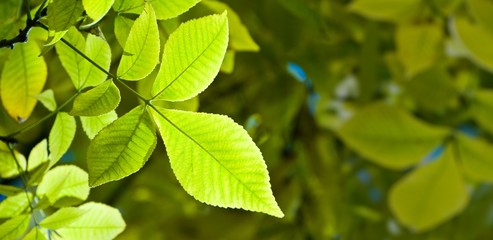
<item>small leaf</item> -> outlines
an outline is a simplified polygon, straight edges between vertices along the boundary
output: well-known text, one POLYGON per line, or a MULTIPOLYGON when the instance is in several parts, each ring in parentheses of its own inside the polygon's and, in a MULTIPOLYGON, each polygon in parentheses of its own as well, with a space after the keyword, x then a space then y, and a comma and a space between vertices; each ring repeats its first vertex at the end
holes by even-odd
POLYGON ((351 2, 349 6, 349 10, 371 19, 378 20, 390 21, 395 22, 402 22, 407 21, 411 19, 418 13, 422 6, 422 0, 401 0, 397 1, 391 0, 356 0, 351 2))
POLYGON ((96 116, 104 114, 114 110, 119 104, 121 99, 120 92, 118 88, 113 82, 109 80, 90 90, 81 94, 75 98, 72 109, 70 112, 71 115, 76 116, 96 116))
POLYGON ((68 207, 66 208, 62 208, 57 211, 51 215, 43 219, 39 224, 42 227, 49 229, 56 230, 65 227, 69 226, 73 223, 80 219, 80 218, 89 211, 82 209, 74 207, 68 207))
POLYGON ((13 240, 17 239, 21 236, 23 235, 27 228, 30 220, 30 215, 28 214, 24 214, 26 215, 21 215, 8 220, 2 224, 0 226, 0 239, 7 240, 13 240))
POLYGON ((19 167, 21 168, 20 170, 23 171, 26 169, 26 160, 24 156, 20 153, 14 150, 15 158, 12 155, 7 145, 4 143, 0 141, 0 178, 12 178, 18 176, 19 174, 19 167), (17 164, 16 162, 17 159, 17 164))
POLYGON ((157 108, 152 113, 167 149, 172 168, 179 182, 188 193, 198 200, 215 206, 246 209, 246 210, 262 212, 278 217, 283 217, 284 215, 278 206, 271 190, 267 168, 260 151, 245 130, 229 118, 225 116, 201 113, 195 113, 161 108, 157 108))
POLYGON ((50 132, 49 137, 50 163, 51 161, 50 166, 53 166, 65 153, 69 148, 74 138, 76 131, 76 126, 75 117, 71 116, 64 112, 61 112, 57 114, 53 127, 50 132))
POLYGON ((201 1, 202 0, 187 0, 173 1, 161 0, 159 1, 151 1, 151 3, 156 12, 156 18, 160 20, 164 20, 176 17, 183 13, 187 11, 192 7, 196 5, 197 3, 201 1))
POLYGON ((111 207, 100 203, 89 202, 79 207, 78 208, 86 213, 66 227, 58 229, 57 232, 63 239, 80 239, 103 240, 116 238, 125 228, 125 223, 120 213, 117 209, 111 207))
POLYGON ((46 238, 46 233, 43 232, 44 231, 46 232, 46 229, 43 230, 37 227, 33 227, 30 232, 22 239, 25 240, 48 240, 47 236, 46 238))
POLYGON ((100 131, 92 141, 89 146, 87 154, 88 165, 91 188, 111 181, 119 180, 136 172, 141 169, 152 153, 156 144, 156 133, 152 122, 144 107, 139 106, 115 121, 100 131))
POLYGON ((8 197, 0 203, 0 219, 5 218, 9 218, 17 216, 22 214, 29 206, 30 202, 34 201, 33 200, 33 197, 31 193, 27 192, 21 192, 13 196, 8 197))
POLYGON ((118 117, 115 111, 111 111, 107 113, 99 116, 89 117, 80 117, 81 122, 83 128, 89 139, 93 139, 100 131, 118 118, 118 117))
POLYGON ((453 154, 451 149, 447 149, 440 159, 419 168, 415 170, 403 178, 392 187, 389 197, 390 207, 400 222, 413 230, 417 232, 422 232, 433 228, 444 222, 460 212, 467 205, 468 197, 465 184, 453 158, 453 154))
POLYGON ((221 66, 221 72, 230 74, 231 73, 234 71, 234 67, 235 61, 236 52, 232 50, 227 50, 225 57, 221 66))
POLYGON ((440 144, 447 135, 449 130, 435 126, 431 126, 413 117, 408 113, 395 107, 379 103, 364 108, 359 111, 339 129, 339 134, 343 141, 350 147, 369 160, 388 168, 396 169, 400 169, 408 167, 419 162, 433 149, 440 144))
POLYGON ((228 41, 228 24, 226 13, 219 15, 213 15, 194 20, 189 21, 183 24, 174 32, 170 36, 164 48, 161 66, 152 89, 152 95, 160 99, 171 101, 181 101, 189 99, 197 95, 208 87, 218 73, 226 52, 228 41))
POLYGON ((115 0, 114 4, 113 5, 113 9, 118 13, 129 13, 140 14, 142 11, 145 5, 145 0, 131 0, 133 1, 127 0, 115 0))
POLYGON ((8 185, 4 185, 0 184, 0 194, 4 195, 8 197, 8 196, 12 196, 22 191, 23 191, 23 189, 16 187, 8 185))
MULTIPOLYGON (((55 45, 55 47, 58 55, 63 67, 66 70, 76 89, 82 89, 85 80, 83 76, 87 71, 88 66, 85 59, 80 55, 72 49, 63 43, 59 43, 55 45)), ((83 36, 75 27, 71 27, 66 34, 64 38, 67 41, 77 49, 82 52, 85 53, 86 44, 85 40, 83 36)))
POLYGON ((67 30, 76 23, 76 22, 82 14, 84 10, 82 5, 82 1, 78 0, 54 0, 48 7, 47 16, 48 14, 48 19, 49 29, 56 32, 67 30))
POLYGON ((48 171, 40 183, 37 190, 37 195, 47 199, 51 205, 58 207, 68 206, 78 204, 86 200, 89 194, 88 175, 85 171, 73 165, 57 166, 49 171, 48 171))
POLYGON ((28 158, 28 168, 27 166, 28 171, 32 171, 33 170, 37 167, 41 165, 45 162, 49 161, 48 150, 48 144, 46 139, 44 139, 36 145, 31 151, 28 158))
POLYGON ((123 47, 125 46, 128 36, 132 27, 134 23, 134 20, 124 17, 120 15, 116 15, 118 16, 115 16, 114 28, 114 32, 117 39, 120 45, 123 47))
POLYGON ((47 67, 43 57, 39 57, 40 51, 35 42, 26 42, 28 43, 17 44, 11 53, 3 68, 0 84, 0 95, 3 105, 11 117, 20 122, 25 121, 31 114, 37 102, 36 96, 41 92, 47 79, 47 67))
POLYGON ((132 54, 130 55, 123 55, 117 70, 117 75, 123 79, 128 80, 139 80, 144 78, 152 72, 159 60, 160 43, 159 38, 159 32, 154 11, 150 4, 146 4, 146 6, 141 14, 134 23, 131 29, 123 51, 132 54))
POLYGON ((96 22, 97 22, 104 17, 112 6, 114 2, 114 0, 82 0, 83 6, 88 16, 96 22))
POLYGON ((37 100, 39 100, 43 105, 45 107, 50 111, 55 111, 57 107, 57 105, 54 94, 53 90, 49 89, 46 90, 36 96, 37 100))
POLYGON ((480 89, 474 92, 474 100, 472 106, 472 110, 473 116, 476 122, 483 128, 490 133, 493 133, 493 121, 490 120, 493 119, 493 91, 484 89, 480 89))
MULTIPOLYGON (((88 58, 92 60, 105 70, 109 72, 111 61, 111 49, 106 41, 100 37, 96 36, 92 34, 88 34, 86 42, 85 51, 88 58)), ((102 71, 92 64, 86 60, 84 60, 85 64, 88 66, 83 69, 87 69, 87 71, 83 72, 82 79, 83 87, 97 86, 102 83, 108 78, 107 74, 102 71)))
POLYGON ((484 182, 493 182, 493 160, 491 157, 493 153, 493 146, 485 141, 481 139, 472 139, 462 134, 458 134, 458 139, 457 137, 459 151, 464 172, 468 176, 474 180, 484 182))

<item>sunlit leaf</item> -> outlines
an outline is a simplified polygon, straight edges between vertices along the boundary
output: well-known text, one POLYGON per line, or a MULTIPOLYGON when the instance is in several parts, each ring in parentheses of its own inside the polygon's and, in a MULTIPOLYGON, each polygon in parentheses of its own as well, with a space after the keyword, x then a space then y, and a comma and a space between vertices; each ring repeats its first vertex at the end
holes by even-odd
POLYGON ((251 51, 256 52, 260 50, 259 46, 256 43, 251 36, 247 28, 243 24, 237 13, 227 5, 218 1, 208 0, 206 1, 202 1, 202 5, 203 4, 212 10, 217 13, 221 13, 227 11, 228 20, 230 32, 230 46, 232 50, 237 51, 251 51))
POLYGON ((485 0, 468 0, 466 1, 468 9, 472 14, 477 22, 488 30, 493 32, 493 2, 485 0))
POLYGON ((48 143, 46 139, 44 139, 36 145, 31 151, 28 158, 28 166, 26 170, 31 171, 45 162, 49 161, 48 150, 48 143))
POLYGON ((93 139, 103 128, 107 126, 118 118, 118 117, 115 111, 110 111, 109 113, 103 114, 99 116, 87 117, 80 117, 81 122, 83 128, 89 139, 93 139))
POLYGON ((146 4, 146 6, 141 14, 134 23, 131 29, 124 48, 125 55, 124 53, 117 70, 117 75, 123 79, 128 80, 139 80, 144 78, 152 72, 159 60, 160 45, 159 38, 159 33, 154 10, 150 4, 146 4))
POLYGON ((155 1, 151 1, 151 3, 154 8, 156 12, 156 18, 160 20, 163 20, 173 18, 185 12, 195 5, 202 0, 183 0, 177 1, 161 0, 157 0, 155 1))
MULTIPOLYGON (((85 79, 83 75, 87 70, 88 66, 85 62, 86 60, 76 52, 65 44, 61 42, 55 45, 56 50, 62 65, 67 72, 74 85, 76 89, 81 89, 84 84, 85 79)), ((80 51, 84 53, 85 51, 86 43, 84 37, 75 27, 71 27, 65 35, 64 39, 80 51)))
POLYGON ((119 90, 117 86, 111 81, 106 81, 98 86, 86 92, 82 93, 76 97, 74 101, 72 110, 70 112, 71 115, 78 116, 98 116, 109 112, 114 110, 119 104, 121 99, 119 90))
POLYGON ((160 100, 153 101, 153 105, 156 106, 162 107, 168 109, 172 109, 188 111, 195 112, 198 110, 200 104, 198 95, 197 97, 192 98, 185 101, 177 102, 172 102, 160 100))
POLYGON ((50 163, 51 162, 50 166, 53 166, 65 153, 69 148, 74 138, 76 131, 76 125, 75 118, 64 112, 59 112, 56 118, 53 126, 50 132, 49 137, 50 163))
POLYGON ((235 61, 236 52, 232 50, 227 50, 220 70, 225 73, 231 73, 234 71, 234 67, 235 61))
MULTIPOLYGON (((85 52, 88 58, 92 60, 101 67, 107 71, 109 71, 111 62, 111 49, 106 41, 100 37, 96 36, 97 35, 88 34, 86 41, 85 52)), ((108 78, 107 74, 102 71, 92 64, 86 60, 83 60, 87 66, 83 72, 82 79, 83 87, 96 86, 103 82, 108 78)))
POLYGON ((474 92, 474 98, 472 108, 473 117, 478 124, 488 132, 493 133, 493 91, 484 89, 480 89, 474 92))
POLYGON ((468 201, 468 194, 461 174, 454 161, 452 149, 448 149, 439 159, 427 165, 418 168, 404 177, 391 188, 389 197, 390 207, 400 222, 406 226, 417 232, 425 231, 435 227, 449 219, 461 211, 466 205, 468 201))
POLYGON ((393 21, 397 22, 406 21, 413 17, 420 9, 422 2, 421 0, 401 0, 397 1, 391 0, 353 0, 349 6, 350 10, 369 18, 376 20, 380 20, 393 21))
POLYGON ((240 208, 248 210, 262 212, 278 217, 283 217, 284 215, 278 206, 271 191, 267 169, 261 153, 246 131, 242 127, 226 116, 201 113, 196 113, 158 108, 152 112, 165 144, 172 168, 179 182, 188 193, 198 200, 215 206, 235 208, 240 208))
POLYGON ((15 195, 7 197, 6 199, 1 202, 0 203, 0 219, 5 218, 9 218, 14 217, 20 215, 28 208, 30 203, 33 201, 33 197, 31 193, 27 192, 20 192, 15 195))
POLYGON ((0 141, 0 178, 11 178, 19 175, 19 167, 21 171, 22 171, 26 169, 26 160, 24 156, 20 153, 14 150, 15 158, 12 156, 11 152, 6 144, 0 141), (17 159, 17 164, 16 162, 17 159))
POLYGON ((83 6, 88 16, 96 22, 97 22, 106 15, 109 10, 112 6, 114 2, 114 0, 82 0, 83 6))
POLYGON ((116 15, 118 16, 115 16, 114 28, 114 32, 117 39, 117 40, 122 47, 125 46, 126 42, 132 26, 134 24, 134 20, 124 17, 120 15, 116 15))
POLYGON ((28 214, 24 214, 26 215, 20 215, 8 220, 2 224, 0 226, 0 239, 7 240, 15 240, 19 238, 19 237, 23 235, 27 228, 30 220, 30 215, 28 214))
POLYGON ((57 166, 49 171, 48 171, 40 183, 37 190, 37 194, 42 197, 47 198, 50 204, 51 205, 59 207, 75 205, 80 203, 87 199, 89 194, 88 175, 85 171, 73 165, 57 166))
POLYGON ((78 0, 54 0, 48 7, 47 16, 48 14, 48 21, 49 29, 57 32, 67 30, 76 23, 78 19, 82 14, 84 10, 82 5, 82 1, 78 0))
POLYGON ((30 232, 25 236, 24 236, 23 240, 48 240, 48 238, 46 236, 46 229, 43 230, 37 227, 33 227, 30 232))
POLYGON ((12 196, 22 191, 23 191, 23 189, 16 187, 8 185, 4 185, 0 184, 0 194, 4 195, 8 197, 8 196, 12 196))
POLYGON ((225 54, 228 43, 228 25, 226 13, 219 15, 213 15, 190 21, 183 24, 174 32, 170 36, 164 48, 161 66, 152 89, 152 95, 164 100, 175 101, 181 101, 189 99, 197 95, 208 87, 218 73, 225 54))
POLYGON ((129 13, 140 14, 142 11, 145 5, 145 0, 115 0, 113 5, 113 9, 118 13, 129 13))
POLYGON ((94 187, 112 181, 121 179, 141 169, 152 153, 156 144, 156 133, 152 122, 144 107, 139 106, 118 119, 99 132, 89 146, 87 154, 88 165, 90 180, 90 185, 94 187))
POLYGON ((338 130, 339 135, 346 144, 364 157, 372 161, 385 167, 396 169, 400 169, 408 167, 419 162, 433 149, 441 143, 448 133, 448 130, 440 127, 430 125, 412 117, 410 114, 401 109, 383 104, 374 104, 360 110, 338 130))
POLYGON ((36 96, 37 100, 39 100, 43 105, 45 107, 50 111, 55 111, 57 107, 57 105, 54 94, 53 90, 49 89, 46 90, 36 96))
POLYGON ((36 96, 41 92, 47 79, 47 67, 43 57, 39 57, 40 51, 35 41, 22 44, 17 44, 11 53, 3 68, 0 83, 0 94, 3 105, 10 116, 20 122, 25 121, 31 114, 37 102, 36 96))
POLYGON ((473 139, 461 134, 458 134, 458 144, 459 152, 461 161, 465 174, 474 180, 479 181, 493 182, 493 160, 491 157, 493 153, 493 145, 492 145, 481 139, 473 139))
POLYGON ((74 207, 68 207, 66 208, 62 208, 57 211, 49 216, 45 218, 39 223, 41 227, 48 228, 48 229, 57 230, 57 229, 69 226, 73 223, 78 220, 85 214, 89 211, 74 207))

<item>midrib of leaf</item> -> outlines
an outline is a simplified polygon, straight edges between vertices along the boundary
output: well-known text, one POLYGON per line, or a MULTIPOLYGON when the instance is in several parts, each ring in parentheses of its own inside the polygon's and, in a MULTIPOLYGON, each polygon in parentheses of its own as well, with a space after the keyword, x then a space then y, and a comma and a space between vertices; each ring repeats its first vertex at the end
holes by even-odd
MULTIPOLYGON (((143 45, 140 50, 138 55, 136 56, 135 61, 133 61, 132 65, 128 68, 126 72, 122 73, 121 76, 123 76, 133 68, 133 67, 136 63, 139 58, 140 60, 140 57, 144 48, 145 44, 146 45, 149 33, 151 23, 150 19, 151 21, 150 15, 147 24, 145 38, 143 45)), ((128 42, 128 41, 126 41, 126 45, 128 42)), ((144 10, 145 12, 145 7, 144 10)), ((149 14, 148 12, 147 14, 149 14)), ((126 39, 128 40, 128 38, 126 39)))
POLYGON ((223 24, 223 26, 221 28, 214 37, 213 39, 203 51, 186 67, 178 76, 174 79, 163 89, 154 96, 153 99, 160 95, 163 92, 185 73, 205 52, 209 49, 212 44, 216 41, 220 34, 224 29, 227 25, 228 24, 223 24))
MULTIPOLYGON (((156 112, 174 127, 192 141, 196 144, 210 156, 224 169, 235 179, 242 185, 253 195, 258 199, 262 200, 261 203, 269 209, 271 208, 270 206, 266 204, 260 196, 259 196, 246 185, 234 174, 219 161, 215 156, 199 143, 185 132, 176 125, 165 116, 152 105, 150 105, 156 112)), ((192 162, 191 167, 193 173, 193 161, 190 162, 192 162)), ((189 179, 186 181, 190 181, 189 179)))
MULTIPOLYGON (((126 142, 125 147, 118 155, 117 159, 121 159, 120 158, 125 150, 126 149, 128 149, 132 151, 134 151, 127 147, 129 142, 131 142, 132 139, 137 129, 137 127, 135 127, 132 131, 131 137, 127 139, 130 139, 126 142)), ((114 161, 109 167, 100 174, 98 178, 94 181, 92 182, 98 182, 102 177, 104 175, 111 169, 114 167, 117 161, 114 161)), ((139 120, 136 126, 139 126, 142 121, 143 116, 147 113, 145 113, 145 108, 144 108, 142 113, 139 118, 139 120)), ((125 172, 125 171, 118 163, 118 166, 120 166, 121 170, 125 172)), ((128 163, 128 162, 126 159, 125 161, 128 163)))

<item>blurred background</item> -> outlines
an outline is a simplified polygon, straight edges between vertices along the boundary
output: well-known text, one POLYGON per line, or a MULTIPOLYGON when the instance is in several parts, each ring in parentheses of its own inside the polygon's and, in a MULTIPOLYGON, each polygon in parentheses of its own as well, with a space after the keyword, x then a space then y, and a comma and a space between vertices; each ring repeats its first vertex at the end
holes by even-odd
MULTIPOLYGON (((269 170, 274 195, 286 216, 281 219, 258 213, 212 207, 196 201, 183 190, 174 176, 167 158, 164 145, 160 141, 152 157, 140 172, 120 181, 109 183, 91 190, 90 200, 103 202, 120 209, 128 227, 119 239, 428 239, 493 239, 493 147, 489 148, 493 132, 493 1, 483 0, 258 0, 245 1, 223 0, 248 30, 254 42, 242 45, 232 40, 222 71, 210 87, 196 99, 174 107, 228 115, 246 128, 261 150, 269 170), (484 177, 477 179, 459 164, 457 169, 467 190, 466 203, 435 221, 424 230, 413 228, 420 221, 408 222, 391 207, 389 196, 391 189, 409 174, 443 156, 446 139, 427 151, 416 163, 406 167, 394 168, 378 161, 351 143, 351 138, 339 132, 355 116, 385 121, 393 115, 371 110, 371 116, 363 116, 360 112, 382 102, 405 113, 411 118, 431 128, 443 128, 465 135, 484 146, 477 157, 483 161, 484 177)), ((55 90, 57 101, 61 102, 73 94, 73 88, 54 51, 45 54, 49 67, 48 87, 55 90)), ((221 11, 224 5, 204 1, 178 19, 159 22, 163 41, 182 21, 221 11)), ((79 130, 70 152, 62 159, 86 169, 85 154, 89 141, 83 131, 79 130)), ((114 34, 114 11, 100 24, 102 32, 112 47, 115 68, 122 50, 114 34)), ((21 138, 23 151, 27 152, 49 132, 52 121, 21 138)), ((134 95, 122 89, 122 103, 117 110, 120 116, 138 103, 134 95)), ((411 193, 418 196, 441 195, 445 188, 440 186, 433 188, 433 179, 441 178, 439 173, 426 179, 431 188, 411 193)), ((433 218, 434 214, 423 202, 408 210, 426 218, 433 218)), ((2 133, 18 127, 2 112, 0 126, 2 133)), ((152 81, 152 76, 134 86, 144 95, 152 81)), ((29 121, 35 121, 48 113, 39 105, 29 121)), ((386 125, 374 130, 386 132, 386 125)), ((451 199, 437 198, 445 204, 451 199)), ((397 151, 389 144, 388 151, 397 151)))

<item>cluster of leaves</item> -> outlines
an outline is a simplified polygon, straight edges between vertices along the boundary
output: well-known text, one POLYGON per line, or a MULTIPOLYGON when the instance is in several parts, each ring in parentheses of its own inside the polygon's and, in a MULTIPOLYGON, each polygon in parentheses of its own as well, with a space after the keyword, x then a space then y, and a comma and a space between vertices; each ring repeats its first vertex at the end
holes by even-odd
MULTIPOLYGON (((216 1, 204 1, 203 5, 218 13, 178 24, 164 42, 158 25, 165 20, 173 19, 197 4, 200 0, 174 1, 140 1, 52 0, 39 3, 27 1, 7 1, 3 17, 8 18, 8 13, 20 3, 23 14, 15 20, 28 23, 24 28, 31 28, 27 41, 4 45, 12 48, 3 67, 0 84, 2 104, 9 116, 21 124, 28 120, 39 101, 51 112, 36 123, 30 123, 1 139, 0 178, 7 179, 18 177, 22 179, 22 188, 0 184, 0 193, 9 197, 0 203, 0 219, 7 219, 0 226, 0 239, 14 239, 22 236, 26 239, 62 238, 67 239, 112 239, 124 230, 125 224, 118 210, 102 204, 90 202, 73 208, 88 198, 90 188, 124 178, 140 170, 148 160, 157 144, 157 130, 164 141, 173 171, 183 188, 197 200, 211 205, 262 212, 278 217, 284 216, 273 197, 266 165, 260 151, 246 131, 227 116, 172 109, 180 106, 177 102, 192 101, 209 86, 220 70, 231 73, 236 51, 257 51, 258 47, 241 24, 239 17, 224 4, 216 1), (58 106, 53 89, 43 89, 48 79, 48 67, 43 56, 55 50, 75 89, 70 98, 58 106), (69 149, 76 135, 76 117, 80 120, 83 130, 91 140, 87 153, 88 172, 70 164, 54 167, 69 149), (43 139, 31 151, 27 159, 15 149, 16 137, 33 129, 51 116, 56 116, 47 140, 43 139), (114 33, 122 49, 115 75, 110 71, 114 46, 109 45, 97 24, 112 11, 116 14, 114 18, 114 33), (140 100, 140 104, 119 117, 115 111, 122 99, 119 86, 129 91, 140 100), (148 92, 136 91, 126 83, 150 78, 148 92), (160 59, 161 43, 165 43, 160 59), (70 111, 64 110, 73 102, 70 111)), ((5 40, 13 33, 5 32, 5 40)))

